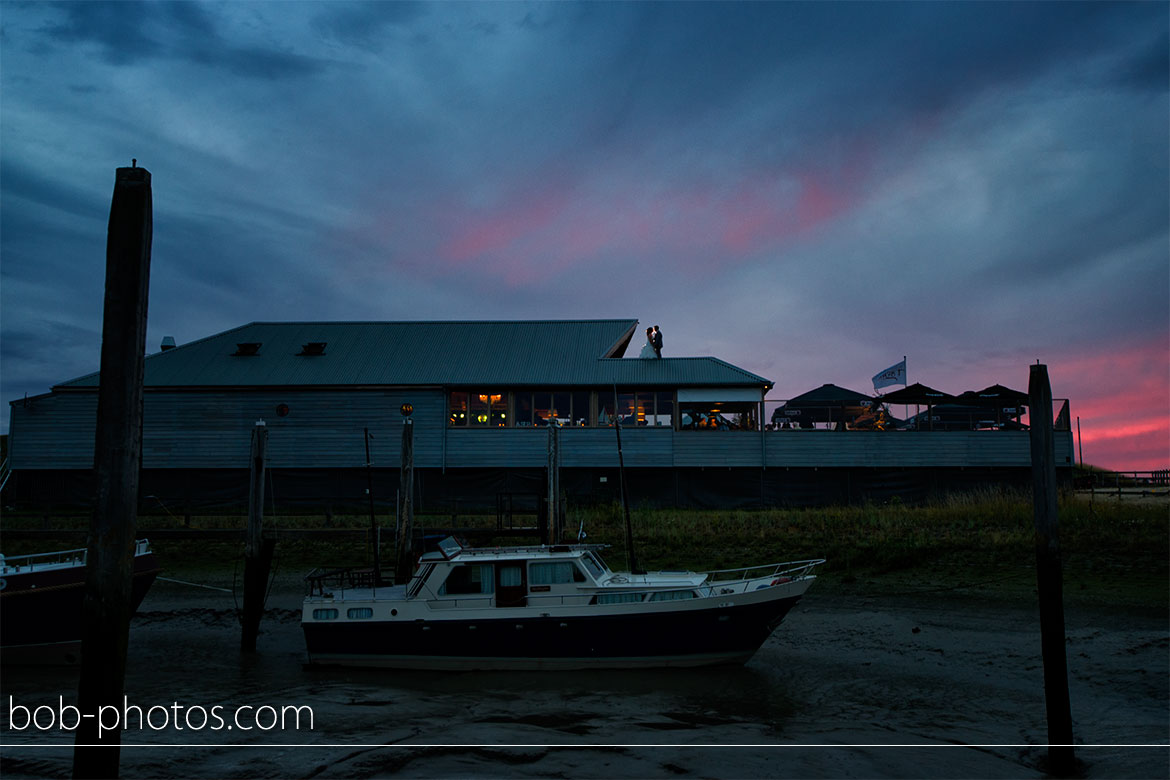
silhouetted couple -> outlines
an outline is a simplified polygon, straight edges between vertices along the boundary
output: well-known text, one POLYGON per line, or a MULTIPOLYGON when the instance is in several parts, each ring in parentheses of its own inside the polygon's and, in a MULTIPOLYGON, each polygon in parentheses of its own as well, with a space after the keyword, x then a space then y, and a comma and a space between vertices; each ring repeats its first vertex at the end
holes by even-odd
POLYGON ((656 325, 646 329, 647 342, 643 347, 639 357, 646 358, 650 357, 661 358, 662 356, 663 337, 659 327, 656 325))

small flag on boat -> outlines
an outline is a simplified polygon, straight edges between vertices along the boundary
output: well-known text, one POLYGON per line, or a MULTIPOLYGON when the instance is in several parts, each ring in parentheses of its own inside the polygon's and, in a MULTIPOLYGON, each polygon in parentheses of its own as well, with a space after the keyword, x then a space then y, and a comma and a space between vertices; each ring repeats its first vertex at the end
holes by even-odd
POLYGON ((873 385, 875 391, 886 386, 898 384, 906 386, 906 358, 904 357, 902 361, 880 372, 873 377, 873 385))

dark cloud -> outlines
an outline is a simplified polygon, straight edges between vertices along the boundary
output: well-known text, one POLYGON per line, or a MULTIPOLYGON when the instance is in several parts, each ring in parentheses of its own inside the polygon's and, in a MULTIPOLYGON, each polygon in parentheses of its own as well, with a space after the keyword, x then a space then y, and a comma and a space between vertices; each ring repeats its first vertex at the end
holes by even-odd
POLYGON ((388 45, 387 37, 394 28, 406 28, 424 14, 427 3, 402 1, 404 2, 332 2, 322 5, 323 10, 310 19, 310 25, 324 38, 334 40, 344 45, 351 45, 370 50, 379 50, 388 45))
POLYGON ((1 74, 5 106, 0 181, 5 401, 96 369, 105 221, 113 166, 136 155, 156 176, 149 345, 170 334, 184 342, 258 319, 637 317, 662 324, 678 354, 715 354, 797 391, 829 380, 865 391, 872 373, 909 353, 924 381, 957 390, 1011 380, 996 370, 1168 328, 1168 6, 1154 3, 246 3, 5 4, 1 74), (52 362, 37 361, 36 341, 55 344, 52 362))
POLYGON ((1166 93, 1170 87, 1170 33, 1163 31, 1154 36, 1149 43, 1124 60, 1110 75, 1113 81, 1122 86, 1139 91, 1160 94, 1166 93))
MULTIPOLYGON (((108 210, 108 205, 95 200, 92 193, 81 190, 68 179, 62 179, 62 170, 41 171, 28 166, 24 161, 8 154, 0 158, 0 176, 3 180, 2 194, 5 204, 0 214, 7 215, 14 204, 9 203, 9 199, 21 199, 40 206, 84 218, 104 219, 103 207, 108 210)), ((111 175, 110 184, 112 192, 113 180, 111 175)))
POLYGON ((62 15, 62 21, 44 26, 42 33, 62 45, 94 44, 108 63, 125 66, 157 60, 179 60, 225 70, 239 76, 267 79, 299 78, 321 72, 328 66, 327 61, 263 47, 248 48, 230 45, 220 36, 215 19, 203 5, 187 2, 145 2, 127 0, 118 2, 67 2, 54 6, 62 15))

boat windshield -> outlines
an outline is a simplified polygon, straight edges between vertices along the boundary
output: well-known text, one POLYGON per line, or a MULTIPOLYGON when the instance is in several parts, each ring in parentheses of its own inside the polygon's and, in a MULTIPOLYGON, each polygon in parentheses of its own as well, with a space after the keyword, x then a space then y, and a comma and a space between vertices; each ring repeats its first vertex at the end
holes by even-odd
POLYGON ((438 543, 439 550, 445 559, 450 560, 462 550, 461 546, 454 537, 449 536, 438 543))
POLYGON ((598 579, 603 576, 606 566, 594 552, 590 551, 582 555, 580 559, 582 563, 594 578, 598 579))

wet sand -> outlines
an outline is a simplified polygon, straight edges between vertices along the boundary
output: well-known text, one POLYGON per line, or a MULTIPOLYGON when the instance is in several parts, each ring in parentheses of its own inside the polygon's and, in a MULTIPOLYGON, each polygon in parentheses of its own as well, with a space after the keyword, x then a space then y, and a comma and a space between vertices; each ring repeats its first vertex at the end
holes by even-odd
MULTIPOLYGON (((300 583, 284 577, 272 593, 255 656, 241 655, 233 595, 158 581, 132 625, 126 692, 131 704, 214 707, 305 705, 313 707, 313 728, 263 731, 168 729, 124 732, 122 750, 123 777, 575 777, 784 777, 1043 778, 1046 732, 1036 607, 945 592, 867 598, 815 587, 746 666, 695 670, 495 673, 430 673, 306 668, 299 619, 300 583)), ((1087 777, 1146 778, 1170 775, 1170 646, 1166 610, 1080 609, 1067 610, 1068 661, 1077 752, 1087 777), (1087 745, 1148 745, 1153 747, 1091 747, 1087 745)), ((70 776, 72 733, 9 729, 8 700, 30 706, 75 700, 76 668, 5 668, 0 684, 4 705, 0 772, 5 778, 70 776)))

